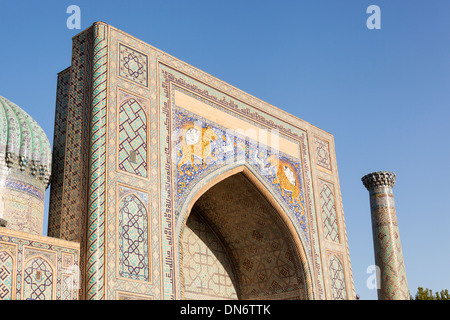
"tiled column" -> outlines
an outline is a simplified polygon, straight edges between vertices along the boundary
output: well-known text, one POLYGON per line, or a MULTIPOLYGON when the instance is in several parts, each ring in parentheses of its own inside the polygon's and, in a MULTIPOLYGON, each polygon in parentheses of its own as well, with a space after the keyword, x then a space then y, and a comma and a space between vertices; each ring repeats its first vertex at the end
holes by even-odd
POLYGON ((395 205, 392 189, 395 183, 395 174, 391 172, 380 171, 365 175, 362 179, 364 186, 368 189, 370 196, 370 201, 375 258, 375 263, 379 267, 381 283, 378 284, 378 300, 406 300, 410 299, 402 251, 396 214, 395 205))
POLYGON ((90 300, 100 300, 104 299, 104 289, 105 280, 104 273, 105 267, 104 263, 105 259, 105 230, 106 166, 106 144, 107 72, 107 57, 108 53, 107 38, 107 26, 102 23, 96 23, 93 27, 94 44, 93 55, 93 75, 91 116, 90 122, 91 130, 90 141, 89 184, 89 198, 87 234, 87 274, 86 278, 87 284, 87 298, 90 300))

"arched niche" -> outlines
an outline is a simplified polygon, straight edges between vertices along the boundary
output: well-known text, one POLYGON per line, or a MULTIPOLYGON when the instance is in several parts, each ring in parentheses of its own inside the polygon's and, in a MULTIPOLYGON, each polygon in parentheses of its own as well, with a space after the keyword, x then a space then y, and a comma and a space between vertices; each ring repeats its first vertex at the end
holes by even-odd
POLYGON ((246 164, 227 168, 221 168, 221 172, 205 177, 199 187, 192 190, 180 214, 176 227, 177 252, 179 260, 178 272, 181 279, 181 297, 188 299, 213 298, 238 299, 313 299, 313 285, 309 264, 303 244, 293 222, 282 206, 252 170, 246 164), (211 243, 215 243, 215 249, 205 241, 201 244, 204 255, 217 260, 209 262, 217 271, 206 270, 206 264, 197 262, 192 257, 193 249, 186 250, 186 235, 198 243, 208 234, 211 243), (210 273, 217 276, 230 277, 223 283, 232 284, 233 288, 227 288, 229 293, 235 291, 235 297, 220 295, 220 282, 212 279, 210 273), (199 220, 203 225, 203 235, 190 227, 190 214, 198 226, 199 220), (199 292, 186 287, 193 283, 192 276, 202 275, 196 279, 199 292), (188 260, 191 262, 188 275, 184 269, 188 260), (207 290, 211 287, 216 290, 207 290))

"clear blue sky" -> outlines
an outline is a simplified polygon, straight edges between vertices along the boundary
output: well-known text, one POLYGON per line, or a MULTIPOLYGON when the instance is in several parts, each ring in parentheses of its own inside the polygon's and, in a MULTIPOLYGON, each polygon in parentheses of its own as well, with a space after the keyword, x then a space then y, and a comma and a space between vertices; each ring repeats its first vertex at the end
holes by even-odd
POLYGON ((410 292, 414 295, 420 285, 436 291, 450 287, 449 265, 450 221, 450 152, 449 148, 450 126, 450 1, 383 1, 379 0, 279 1, 222 0, 120 1, 0 1, 0 94, 16 103, 29 113, 43 128, 52 143, 57 73, 70 65, 72 37, 97 21, 104 21, 196 67, 333 134, 335 138, 338 166, 355 287, 362 299, 376 299, 376 292, 367 288, 367 266, 374 264, 374 258, 368 193, 359 179, 367 173, 380 170, 394 171, 398 176, 394 192, 410 292), (367 7, 373 3, 381 8, 381 30, 370 30, 366 27, 367 7), (66 9, 71 3, 81 7, 81 30, 68 30, 66 9))

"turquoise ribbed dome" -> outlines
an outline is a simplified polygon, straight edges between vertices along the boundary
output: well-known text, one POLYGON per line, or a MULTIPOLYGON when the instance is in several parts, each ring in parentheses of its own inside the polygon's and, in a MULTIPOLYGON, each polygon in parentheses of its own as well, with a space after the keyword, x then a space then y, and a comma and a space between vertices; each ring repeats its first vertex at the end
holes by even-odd
POLYGON ((35 120, 19 107, 4 97, 0 96, 0 156, 5 157, 5 162, 8 167, 17 167, 23 171, 28 170, 34 175, 44 180, 48 184, 51 168, 51 147, 48 139, 42 128, 37 124, 35 120))

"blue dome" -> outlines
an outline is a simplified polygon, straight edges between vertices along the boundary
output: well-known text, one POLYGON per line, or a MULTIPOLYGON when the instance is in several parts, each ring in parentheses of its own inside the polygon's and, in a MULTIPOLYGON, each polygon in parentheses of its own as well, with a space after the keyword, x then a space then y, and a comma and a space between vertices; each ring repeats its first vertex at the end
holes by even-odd
POLYGON ((51 171, 51 147, 48 139, 42 128, 38 125, 34 119, 18 106, 0 95, 0 156, 4 158, 6 165, 10 168, 18 167, 21 171, 27 171, 45 181, 47 187, 51 171))

